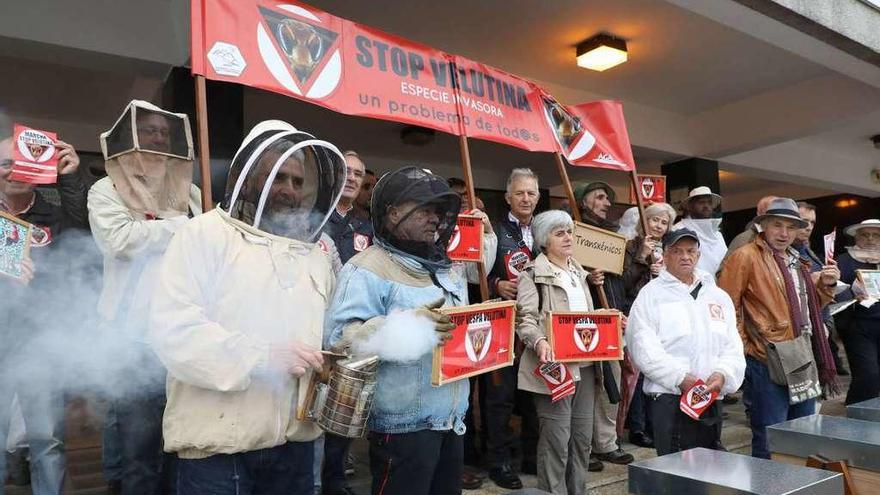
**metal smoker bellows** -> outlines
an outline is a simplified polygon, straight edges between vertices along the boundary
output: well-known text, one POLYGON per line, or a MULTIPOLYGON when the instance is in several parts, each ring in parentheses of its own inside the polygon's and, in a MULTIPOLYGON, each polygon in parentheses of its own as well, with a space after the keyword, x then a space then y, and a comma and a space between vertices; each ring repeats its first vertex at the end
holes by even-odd
POLYGON ((336 363, 330 373, 328 383, 319 383, 316 387, 316 396, 309 415, 323 430, 343 437, 354 438, 363 437, 367 430, 367 425, 374 395, 379 360, 377 356, 345 359, 336 363))

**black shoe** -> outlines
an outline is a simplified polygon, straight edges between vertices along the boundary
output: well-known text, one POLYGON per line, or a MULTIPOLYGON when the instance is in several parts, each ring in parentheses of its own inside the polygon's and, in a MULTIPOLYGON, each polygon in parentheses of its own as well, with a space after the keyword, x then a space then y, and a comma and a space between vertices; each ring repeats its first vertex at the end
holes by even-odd
POLYGON ((736 404, 740 401, 739 400, 736 396, 731 395, 727 395, 722 399, 722 403, 726 405, 731 405, 736 404))
POLYGON ((608 462, 616 464, 625 465, 630 463, 634 461, 634 456, 630 454, 623 451, 623 450, 619 448, 609 453, 599 453, 595 454, 596 458, 601 461, 608 462))
POLYGON ((523 487, 521 480, 509 465, 505 464, 500 466, 491 468, 489 471, 489 478, 499 487, 511 490, 517 490, 523 487))
POLYGON ((537 467, 535 461, 522 461, 520 471, 522 474, 535 475, 537 474, 537 467))
POLYGON ((645 433, 641 431, 636 431, 634 432, 630 432, 629 437, 629 442, 635 445, 646 448, 654 448, 654 442, 652 438, 645 433))
POLYGON ((842 362, 836 365, 837 375, 842 376, 849 376, 850 374, 849 370, 845 366, 842 362))
POLYGON ((467 469, 462 472, 461 479, 461 485, 463 489, 468 490, 475 490, 481 488, 483 484, 483 478, 479 476, 475 473, 467 469))
POLYGON ((604 464, 599 460, 591 456, 589 461, 588 468, 588 472, 601 472, 604 468, 604 464))

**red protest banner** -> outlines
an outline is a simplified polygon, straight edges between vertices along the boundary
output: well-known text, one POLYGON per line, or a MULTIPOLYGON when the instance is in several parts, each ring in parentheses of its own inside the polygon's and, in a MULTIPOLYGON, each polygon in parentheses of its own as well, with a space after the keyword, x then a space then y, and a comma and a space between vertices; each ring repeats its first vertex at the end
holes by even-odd
POLYGON ((482 260, 483 240, 483 229, 482 222, 478 217, 467 215, 458 215, 457 224, 451 237, 448 246, 447 253, 450 259, 454 261, 459 261, 478 262, 482 260))
POLYGON ((58 161, 56 143, 57 137, 56 133, 32 129, 20 124, 15 124, 13 138, 13 166, 9 179, 13 181, 35 184, 54 184, 57 180, 57 167, 58 161))
POLYGON ((666 201, 666 177, 662 175, 646 175, 638 174, 636 177, 636 185, 638 185, 638 191, 634 185, 631 191, 631 203, 636 203, 637 199, 636 195, 638 194, 643 202, 649 204, 666 201))
POLYGON ((192 2, 192 72, 211 79, 238 83, 284 94, 343 113, 420 125, 453 134, 495 141, 533 151, 556 151, 557 147, 542 115, 542 90, 532 83, 494 68, 349 21, 297 2, 272 0, 198 0, 192 2))
POLYGON ((622 331, 620 313, 615 310, 601 310, 590 312, 551 312, 547 322, 549 343, 553 351, 555 360, 559 362, 580 362, 604 360, 623 360, 622 331))
POLYGON ((572 165, 605 168, 624 171, 631 171, 636 169, 621 103, 614 101, 597 101, 568 107, 561 109, 558 105, 554 107, 556 137, 562 149, 562 153, 572 165))
POLYGON ((432 384, 436 386, 512 365, 514 358, 515 301, 507 301, 441 309, 440 311, 451 316, 456 328, 452 330, 453 336, 444 346, 435 348, 433 356, 432 384))

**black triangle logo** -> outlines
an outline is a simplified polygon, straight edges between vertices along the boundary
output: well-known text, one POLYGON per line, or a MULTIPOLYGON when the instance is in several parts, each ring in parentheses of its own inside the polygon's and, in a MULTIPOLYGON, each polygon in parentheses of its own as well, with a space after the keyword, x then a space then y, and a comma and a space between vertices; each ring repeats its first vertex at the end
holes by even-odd
POLYGON ((293 18, 272 10, 263 7, 259 7, 261 13, 281 52, 282 56, 291 72, 301 86, 309 80, 316 69, 323 66, 324 59, 332 53, 330 49, 338 37, 338 33, 320 26, 316 26, 300 19, 293 18))

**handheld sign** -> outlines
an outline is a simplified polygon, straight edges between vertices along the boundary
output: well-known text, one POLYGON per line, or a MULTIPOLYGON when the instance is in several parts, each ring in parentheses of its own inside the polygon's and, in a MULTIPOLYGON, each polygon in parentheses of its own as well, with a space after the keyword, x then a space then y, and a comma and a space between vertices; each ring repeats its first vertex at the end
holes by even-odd
POLYGON ((858 280, 860 281, 868 297, 875 299, 880 299, 880 270, 868 270, 858 269, 856 272, 858 280))
POLYGON ((450 315, 456 328, 452 330, 452 338, 443 346, 436 347, 433 354, 432 385, 438 386, 512 365, 514 360, 514 343, 515 301, 507 301, 441 309, 442 313, 450 315))
POLYGON ((566 365, 558 362, 548 362, 550 363, 539 364, 534 371, 535 375, 541 377, 544 381, 551 396, 551 402, 555 402, 575 393, 576 387, 571 374, 566 365))
POLYGON ((693 419, 698 420, 704 411, 710 407, 712 403, 716 400, 718 393, 714 391, 709 391, 707 386, 703 381, 698 379, 692 387, 681 395, 680 402, 680 410, 693 419))
POLYGON ((625 236, 579 222, 574 222, 574 233, 573 256, 575 260, 583 266, 618 275, 622 274, 626 248, 626 240, 625 236))
POLYGON ((548 340, 556 360, 560 362, 580 362, 610 360, 623 360, 622 330, 621 313, 615 310, 602 310, 590 312, 551 312, 546 320, 548 340))
POLYGON ((483 242, 483 231, 482 222, 478 217, 469 215, 459 215, 456 226, 448 244, 447 254, 452 261, 459 261, 478 262, 482 260, 483 242))
POLYGON ((835 228, 832 232, 824 236, 823 237, 824 245, 825 263, 827 264, 834 259, 835 250, 836 232, 835 228))
POLYGON ((57 180, 57 168, 58 162, 56 143, 57 137, 56 133, 34 129, 15 123, 13 139, 13 167, 9 179, 13 181, 34 184, 54 184, 57 180))
POLYGON ((31 224, 0 211, 0 275, 17 279, 21 279, 23 275, 22 262, 28 255, 31 244, 31 224))
POLYGON ((639 186, 637 191, 634 186, 631 192, 631 203, 637 203, 637 194, 641 196, 642 201, 647 204, 665 202, 666 198, 666 177, 662 175, 647 175, 637 174, 636 184, 639 186))

